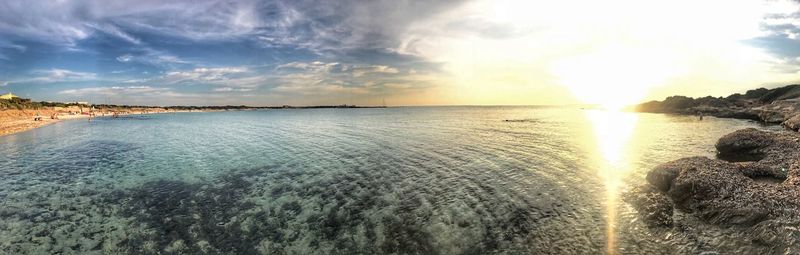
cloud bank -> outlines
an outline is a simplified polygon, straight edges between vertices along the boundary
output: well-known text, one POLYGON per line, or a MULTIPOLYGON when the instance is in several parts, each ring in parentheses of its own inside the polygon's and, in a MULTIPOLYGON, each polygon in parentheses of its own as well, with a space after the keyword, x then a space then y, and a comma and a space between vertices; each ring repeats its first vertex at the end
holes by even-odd
POLYGON ((13 0, 0 2, 0 80, 5 81, 3 89, 45 100, 72 100, 93 95, 154 104, 240 104, 269 105, 294 104, 378 104, 385 99, 391 104, 554 104, 584 102, 604 103, 595 95, 608 90, 630 91, 629 98, 640 100, 675 94, 720 95, 765 84, 797 81, 800 62, 800 9, 796 1, 694 1, 682 0, 654 3, 628 0, 596 1, 571 0, 554 2, 511 0, 417 1, 266 1, 244 0, 168 1, 30 1, 13 0))

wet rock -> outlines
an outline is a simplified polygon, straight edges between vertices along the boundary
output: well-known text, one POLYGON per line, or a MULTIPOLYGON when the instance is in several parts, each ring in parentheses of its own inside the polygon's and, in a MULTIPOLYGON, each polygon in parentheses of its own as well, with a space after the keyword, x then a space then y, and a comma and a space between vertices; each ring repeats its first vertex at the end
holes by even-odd
POLYGON ((674 209, 699 219, 710 226, 723 229, 741 229, 741 231, 759 231, 759 235, 753 237, 753 242, 762 241, 785 248, 780 251, 798 250, 800 244, 785 237, 780 230, 788 226, 781 223, 800 222, 800 178, 800 134, 792 132, 769 132, 752 129, 744 129, 729 134, 720 139, 716 145, 720 158, 692 157, 680 159, 660 165, 649 172, 647 176, 648 183, 625 194, 626 200, 637 209, 643 220, 651 226, 669 226, 676 219, 671 217, 674 209), (733 160, 747 157, 752 160, 733 160))
POLYGON ((638 208, 639 215, 645 223, 651 226, 671 226, 673 222, 673 207, 671 202, 667 196, 663 193, 654 191, 652 186, 637 187, 637 191, 626 193, 624 197, 625 201, 632 204, 638 208))
POLYGON ((183 253, 186 248, 184 241, 179 239, 179 240, 174 241, 167 246, 164 250, 165 252, 170 253, 183 253))
POLYGON ((798 131, 800 128, 800 114, 797 114, 783 122, 782 125, 787 128, 794 131, 798 131))
POLYGON ((652 171, 648 172, 646 179, 651 185, 660 191, 667 192, 670 188, 674 179, 675 179, 680 172, 680 169, 672 167, 668 165, 663 165, 658 167, 652 171))

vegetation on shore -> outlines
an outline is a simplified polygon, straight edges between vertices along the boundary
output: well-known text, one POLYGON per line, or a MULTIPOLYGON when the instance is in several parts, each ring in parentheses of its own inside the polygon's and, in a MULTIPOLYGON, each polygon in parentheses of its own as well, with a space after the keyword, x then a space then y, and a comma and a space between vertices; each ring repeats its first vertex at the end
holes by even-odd
POLYGON ((790 85, 771 89, 761 88, 749 90, 743 94, 737 93, 731 95, 727 97, 714 97, 708 96, 699 98, 695 98, 683 96, 671 96, 662 101, 652 101, 640 104, 634 107, 637 111, 646 112, 660 112, 671 113, 694 109, 700 107, 743 107, 764 104, 768 104, 780 100, 794 99, 800 97, 800 85, 790 85))
POLYGON ((286 105, 280 106, 257 106, 235 105, 213 106, 155 106, 100 104, 90 105, 75 103, 49 102, 35 102, 30 99, 20 98, 13 98, 11 99, 0 99, 0 110, 15 110, 40 109, 50 107, 69 107, 73 106, 86 107, 92 107, 96 109, 103 109, 126 110, 135 109, 139 110, 158 109, 182 111, 193 110, 239 110, 262 109, 302 109, 325 108, 384 108, 384 106, 371 106, 341 105, 298 106, 290 106, 286 105))
POLYGON ((761 88, 747 91, 743 94, 738 93, 725 97, 708 97, 695 98, 683 96, 671 96, 662 101, 652 101, 633 106, 634 111, 642 112, 705 115, 728 118, 750 119, 770 123, 782 123, 797 115, 800 111, 800 85, 789 85, 771 89, 761 88))

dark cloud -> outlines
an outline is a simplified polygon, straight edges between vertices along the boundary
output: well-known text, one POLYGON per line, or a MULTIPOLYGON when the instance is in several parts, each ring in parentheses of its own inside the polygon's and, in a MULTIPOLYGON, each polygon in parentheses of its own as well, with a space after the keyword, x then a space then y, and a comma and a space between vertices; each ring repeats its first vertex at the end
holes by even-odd
POLYGON ((377 48, 396 47, 406 27, 416 21, 461 4, 462 1, 256 1, 252 0, 230 1, 165 1, 143 0, 134 2, 128 1, 99 1, 3 1, 0 5, 0 34, 7 34, 59 44, 71 45, 96 33, 103 33, 118 37, 133 44, 139 44, 146 40, 135 36, 129 31, 146 32, 196 40, 255 40, 265 45, 288 45, 316 50, 333 50, 359 48, 377 48))
MULTIPOLYGON (((135 2, 119 0, 51 1, 40 0, 24 1, 0 1, 0 73, 7 88, 22 94, 49 100, 94 96, 130 98, 125 93, 151 93, 159 104, 166 100, 196 104, 215 99, 202 94, 244 94, 268 98, 278 94, 286 98, 324 93, 356 94, 366 97, 423 88, 430 85, 422 76, 441 71, 441 64, 397 49, 414 43, 408 37, 409 27, 460 5, 465 1, 318 1, 314 0, 286 1, 233 0, 181 1, 140 0, 135 2)), ((311 98, 305 101, 313 104, 315 99, 311 98)))

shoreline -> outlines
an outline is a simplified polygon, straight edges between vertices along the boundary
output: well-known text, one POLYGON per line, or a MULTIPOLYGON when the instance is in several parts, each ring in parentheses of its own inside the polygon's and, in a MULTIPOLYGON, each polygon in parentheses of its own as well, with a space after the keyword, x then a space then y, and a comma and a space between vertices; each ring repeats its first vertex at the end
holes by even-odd
MULTIPOLYGON (((60 112, 54 112, 51 110, 2 110, 0 113, 0 137, 11 135, 35 129, 64 121, 76 120, 94 118, 108 118, 112 117, 113 113, 103 113, 93 116, 82 114, 64 115, 60 112), (38 121, 34 120, 35 115, 30 112, 44 112, 49 114, 41 114, 42 120, 38 121), (57 114, 58 119, 51 119, 48 115, 57 114)), ((172 111, 142 111, 130 112, 119 114, 120 116, 155 114, 172 113, 201 112, 214 112, 207 110, 176 110, 172 111)))
POLYGON ((685 238, 693 239, 704 238, 704 233, 749 233, 743 240, 748 243, 757 244, 758 248, 770 247, 778 254, 795 254, 800 252, 800 243, 796 242, 796 234, 800 233, 795 227, 800 221, 800 216, 795 212, 800 211, 800 145, 800 133, 789 131, 766 131, 753 128, 748 128, 735 131, 720 138, 715 145, 717 156, 712 158, 698 156, 682 158, 660 164, 647 173, 645 182, 625 192, 622 198, 638 212, 639 216, 648 227, 657 231, 669 233, 666 238, 675 241, 685 238))
MULTIPOLYGON (((226 108, 218 107, 187 107, 183 109, 146 107, 129 108, 129 106, 103 106, 108 108, 94 112, 96 116, 91 116, 83 114, 74 114, 74 112, 68 112, 66 108, 62 108, 56 107, 40 109, 21 109, 23 110, 12 109, 0 110, 0 137, 19 133, 56 123, 65 120, 86 119, 90 117, 98 118, 101 117, 111 117, 115 111, 121 116, 132 115, 169 113, 200 112, 240 111, 245 110, 262 110, 266 109, 273 110, 312 109, 358 109, 389 108, 384 106, 367 106, 342 105, 338 106, 291 106, 269 107, 249 107, 245 106, 241 107, 226 108), (35 113, 40 113, 41 121, 34 121, 35 113), (58 119, 51 119, 50 115, 57 114, 58 119), (117 109, 112 111, 108 109, 117 109)), ((77 110, 77 107, 72 107, 68 110, 77 110)))
POLYGON ((800 85, 790 85, 782 87, 769 89, 762 88, 748 91, 743 94, 738 93, 725 97, 709 97, 695 98, 683 96, 674 96, 668 97, 662 101, 652 101, 632 106, 631 110, 638 112, 676 114, 680 115, 711 116, 722 118, 744 119, 757 121, 768 124, 779 124, 790 130, 800 131, 800 85))

